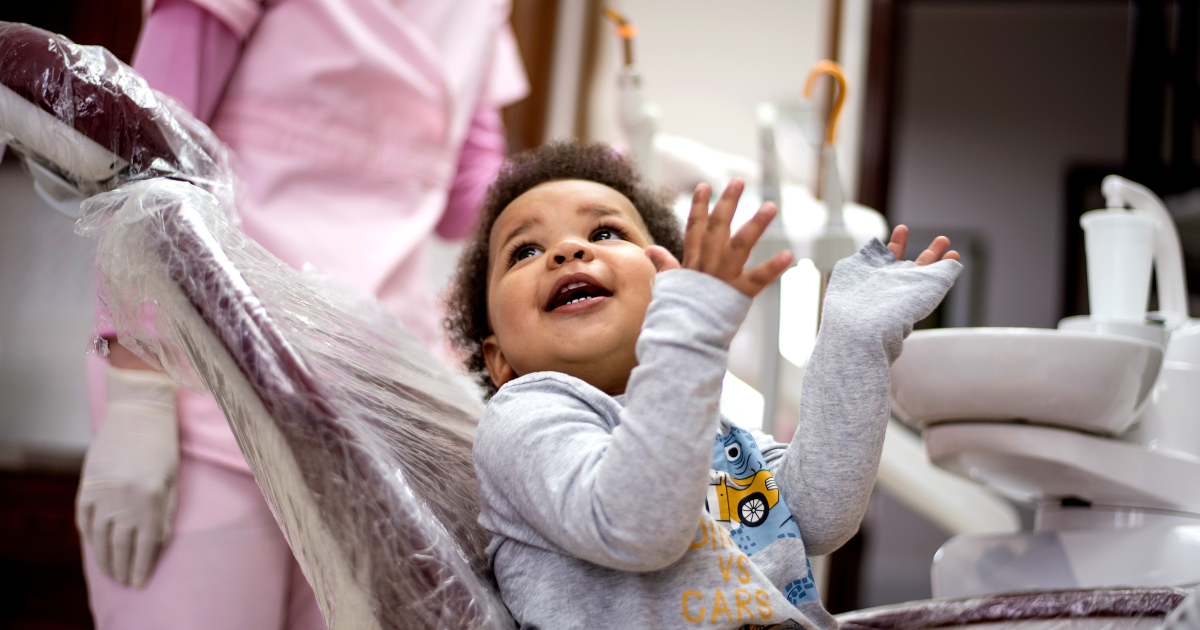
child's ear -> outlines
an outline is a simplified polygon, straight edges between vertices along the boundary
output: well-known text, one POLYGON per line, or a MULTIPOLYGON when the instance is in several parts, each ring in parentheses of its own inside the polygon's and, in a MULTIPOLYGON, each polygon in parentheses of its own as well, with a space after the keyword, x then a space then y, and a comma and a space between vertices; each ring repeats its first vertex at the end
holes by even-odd
POLYGON ((517 375, 506 359, 494 333, 485 338, 482 343, 482 348, 486 364, 492 381, 497 388, 514 379, 517 375))

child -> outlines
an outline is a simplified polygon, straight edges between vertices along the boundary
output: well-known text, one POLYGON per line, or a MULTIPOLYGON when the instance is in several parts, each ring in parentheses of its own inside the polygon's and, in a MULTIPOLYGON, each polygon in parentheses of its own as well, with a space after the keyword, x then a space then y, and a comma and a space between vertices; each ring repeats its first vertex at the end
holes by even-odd
POLYGON ((820 605, 806 557, 834 551, 856 531, 873 484, 888 416, 888 372, 913 324, 937 306, 961 268, 940 236, 917 264, 901 262, 907 230, 898 227, 888 250, 877 240, 838 265, 827 292, 821 329, 803 384, 801 426, 789 446, 733 426, 717 411, 728 348, 755 294, 785 270, 792 258, 785 252, 748 271, 743 268, 752 247, 776 212, 768 203, 732 238, 729 225, 743 184, 734 180, 709 214, 709 189, 698 186, 683 243, 668 205, 639 186, 634 170, 610 149, 598 145, 556 144, 514 158, 497 179, 459 269, 448 328, 493 397, 478 427, 474 450, 481 500, 480 523, 491 535, 487 550, 504 601, 522 628, 719 628, 770 627, 833 630, 837 623, 820 605))

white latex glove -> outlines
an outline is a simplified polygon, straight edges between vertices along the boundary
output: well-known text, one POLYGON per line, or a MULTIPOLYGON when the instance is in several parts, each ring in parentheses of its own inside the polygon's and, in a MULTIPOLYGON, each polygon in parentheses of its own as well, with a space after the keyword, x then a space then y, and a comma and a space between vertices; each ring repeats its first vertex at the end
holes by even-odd
POLYGON ((122 369, 109 366, 107 370, 107 408, 104 420, 86 454, 77 504, 77 525, 83 538, 93 549, 97 563, 104 574, 122 584, 142 587, 152 573, 160 550, 168 541, 175 510, 176 476, 179 463, 179 445, 174 382, 155 371, 122 369))

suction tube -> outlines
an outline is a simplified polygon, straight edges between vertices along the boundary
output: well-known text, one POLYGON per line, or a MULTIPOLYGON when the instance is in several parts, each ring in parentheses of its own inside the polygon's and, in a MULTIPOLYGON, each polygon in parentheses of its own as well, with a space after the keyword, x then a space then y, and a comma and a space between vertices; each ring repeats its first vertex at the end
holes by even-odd
POLYGON ((826 127, 826 134, 820 155, 820 195, 827 209, 827 221, 822 231, 813 242, 813 260, 821 275, 818 309, 818 326, 823 308, 824 296, 835 265, 839 260, 854 255, 856 249, 853 239, 845 228, 843 211, 844 199, 834 143, 837 123, 847 90, 847 85, 843 71, 837 63, 829 60, 823 60, 814 65, 807 77, 803 94, 806 99, 811 98, 817 79, 827 74, 835 81, 836 95, 831 107, 826 127))
POLYGON ((603 16, 614 24, 616 34, 622 39, 623 45, 623 59, 625 67, 632 67, 634 64, 632 41, 638 32, 636 27, 620 12, 610 7, 604 9, 603 16))
POLYGON ((629 149, 643 177, 650 182, 657 183, 659 179, 658 161, 654 149, 654 138, 658 130, 658 121, 661 115, 659 108, 646 100, 640 74, 634 64, 632 41, 638 32, 636 28, 622 13, 607 7, 602 15, 614 24, 616 34, 623 41, 624 64, 618 74, 618 121, 629 143, 629 149))

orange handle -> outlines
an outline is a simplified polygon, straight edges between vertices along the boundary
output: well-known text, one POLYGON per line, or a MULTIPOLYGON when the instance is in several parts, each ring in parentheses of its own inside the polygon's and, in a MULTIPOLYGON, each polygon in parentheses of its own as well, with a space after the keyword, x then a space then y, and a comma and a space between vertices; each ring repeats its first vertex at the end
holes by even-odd
POLYGON ((806 80, 804 91, 804 98, 809 99, 817 79, 823 75, 829 75, 835 80, 837 88, 835 100, 831 109, 827 126, 826 142, 833 145, 837 122, 845 100, 847 85, 844 73, 839 64, 830 60, 823 60, 816 63, 812 68, 806 80))
POLYGON ((637 35, 638 31, 636 27, 626 19, 624 15, 612 8, 605 8, 603 12, 604 17, 614 23, 615 31, 618 36, 623 40, 623 50, 624 62, 627 67, 633 66, 633 59, 632 40, 637 35))
POLYGON ((633 24, 625 24, 620 26, 616 27, 615 31, 618 36, 626 40, 634 38, 638 33, 638 29, 633 24))
POLYGON ((624 39, 630 39, 637 34, 637 29, 626 19, 624 15, 614 9, 606 7, 603 12, 604 17, 614 23, 615 29, 617 34, 624 39))

